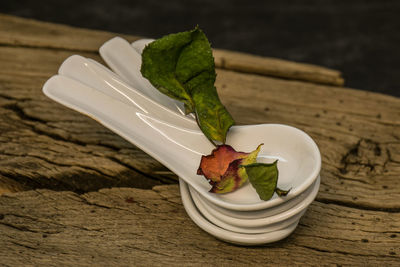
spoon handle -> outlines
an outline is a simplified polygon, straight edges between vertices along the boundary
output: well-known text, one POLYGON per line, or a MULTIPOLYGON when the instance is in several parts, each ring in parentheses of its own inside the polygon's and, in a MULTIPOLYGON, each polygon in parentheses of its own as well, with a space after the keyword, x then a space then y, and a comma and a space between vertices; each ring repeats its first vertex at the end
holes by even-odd
POLYGON ((109 65, 112 70, 116 73, 126 82, 139 90, 147 96, 170 109, 184 114, 183 104, 163 94, 153 87, 148 80, 143 77, 140 71, 141 63, 141 55, 125 40, 120 37, 116 37, 104 43, 100 48, 99 52, 104 61, 109 65))
POLYGON ((154 39, 140 39, 131 43, 131 45, 135 50, 137 53, 142 54, 144 48, 150 43, 154 41, 154 39))
POLYGON ((188 184, 193 184, 193 178, 202 154, 212 150, 212 146, 204 135, 199 131, 195 131, 175 126, 159 120, 143 110, 135 106, 124 104, 111 98, 103 93, 85 85, 75 80, 59 75, 55 75, 46 82, 43 88, 44 93, 52 99, 70 108, 85 114, 95 119, 105 126, 126 139, 159 161, 172 171, 185 180, 188 184), (195 149, 193 144, 196 144, 195 149))
POLYGON ((82 57, 82 56, 75 55, 66 59, 60 67, 59 72, 60 75, 71 78, 108 95, 128 105, 134 106, 152 115, 152 116, 171 124, 182 127, 195 130, 200 130, 194 120, 172 110, 152 100, 141 92, 120 80, 120 78, 101 64, 93 60, 82 57))

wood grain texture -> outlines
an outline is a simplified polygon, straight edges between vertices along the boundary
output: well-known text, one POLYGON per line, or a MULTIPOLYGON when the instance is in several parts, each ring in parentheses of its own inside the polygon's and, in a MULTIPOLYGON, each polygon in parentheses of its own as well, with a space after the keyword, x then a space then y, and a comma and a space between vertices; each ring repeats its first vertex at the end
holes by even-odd
POLYGON ((28 264, 34 265, 109 266, 170 266, 174 265, 193 266, 228 266, 293 264, 318 265, 358 265, 381 266, 396 265, 400 260, 400 214, 382 212, 362 211, 337 205, 315 202, 311 205, 294 234, 282 241, 265 246, 247 248, 228 244, 218 240, 202 231, 187 217, 181 203, 177 185, 156 187, 152 190, 124 188, 103 189, 99 191, 80 195, 70 192, 57 192, 45 190, 39 190, 7 195, 0 198, 0 247, 7 247, 7 250, 0 250, 0 257, 3 264, 12 266, 28 264))
MULTIPOLYGON (((34 47, 40 47, 58 50, 58 49, 74 51, 97 52, 98 48, 106 41, 116 36, 113 33, 95 30, 88 30, 64 25, 60 25, 29 19, 23 19, 18 17, 2 14, 0 14, 0 44, 4 45, 34 47)), ((118 34, 129 41, 137 40, 139 37, 118 34)))
MULTIPOLYGON (((131 42, 140 38, 139 37, 100 31, 80 29, 73 27, 42 22, 29 19, 23 19, 7 15, 0 14, 0 45, 22 46, 33 47, 44 47, 52 49, 58 49, 74 51, 91 52, 97 53, 99 47, 106 41, 118 35, 126 39, 131 42)), ((297 63, 278 59, 257 56, 225 50, 214 49, 215 62, 217 67, 224 68, 247 73, 255 73, 263 75, 308 81, 316 83, 329 84, 339 86, 343 85, 344 81, 339 71, 333 70, 310 64, 297 63)))
MULTIPOLYGON (((309 264, 394 265, 399 262, 400 166, 400 99, 393 97, 356 90, 306 82, 301 78, 297 80, 280 79, 254 69, 237 68, 234 64, 251 65, 252 57, 232 52, 217 54, 217 86, 221 99, 239 124, 270 123, 282 123, 295 126, 309 133, 319 145, 323 159, 321 188, 316 201, 307 212, 296 232, 285 240, 266 247, 254 248, 236 247, 216 240, 196 227, 185 214, 180 202, 176 185, 162 185, 176 182, 176 176, 154 159, 91 119, 51 101, 43 95, 41 89, 45 81, 56 73, 61 62, 69 56, 76 53, 101 61, 96 52, 99 46, 114 34, 33 21, 0 15, 0 195, 0 247, 8 247, 10 251, 0 250, 0 258, 8 265, 20 265, 30 260, 33 265, 88 265, 92 263, 99 265, 175 265, 181 263, 188 265, 227 264, 309 264), (51 33, 60 38, 48 38, 51 33), (113 187, 136 187, 106 189, 113 187)), ((281 72, 289 71, 286 64, 276 60, 276 66, 262 67, 281 72)), ((293 71, 303 66, 290 62, 293 71)), ((256 63, 265 59, 254 57, 256 63)), ((125 37, 133 41, 137 37, 125 37)))
MULTIPOLYGON (((316 141, 321 149, 323 161, 321 198, 350 205, 358 205, 370 208, 395 210, 399 209, 400 182, 398 178, 400 174, 399 164, 400 100, 393 97, 354 90, 279 79, 225 70, 218 70, 217 86, 222 100, 239 124, 270 123, 282 123, 295 126, 308 132, 316 141)), ((50 179, 55 168, 66 186, 62 189, 74 190, 78 192, 96 190, 103 184, 109 186, 126 186, 145 181, 144 176, 149 176, 149 184, 142 184, 143 188, 148 188, 160 181, 175 180, 174 175, 159 163, 92 120, 47 99, 41 92, 42 85, 57 69, 61 63, 71 52, 15 47, 0 47, 0 58, 8 67, 0 71, 1 88, 0 93, 3 127, 2 142, 0 147, 5 164, 22 160, 29 168, 4 167, 0 169, 0 174, 6 177, 18 177, 23 185, 35 188, 43 186, 48 189, 54 179, 50 179), (41 157, 41 163, 27 152, 28 148, 41 157), (97 183, 86 181, 95 174, 97 183), (50 146, 54 151, 53 153, 46 151, 50 146), (78 177, 79 183, 69 177, 78 177), (46 159, 49 166, 43 165, 46 159), (20 134, 26 138, 19 138, 20 134)), ((97 55, 83 54, 98 60, 97 55)), ((61 183, 56 183, 51 188, 58 188, 61 183)))

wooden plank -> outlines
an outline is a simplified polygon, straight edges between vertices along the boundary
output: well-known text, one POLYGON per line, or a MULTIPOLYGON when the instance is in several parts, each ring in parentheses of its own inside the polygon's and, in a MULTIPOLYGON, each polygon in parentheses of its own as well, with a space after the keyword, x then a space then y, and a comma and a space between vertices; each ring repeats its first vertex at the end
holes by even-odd
MULTIPOLYGON (((106 41, 118 35, 126 39, 131 42, 139 38, 138 36, 131 36, 101 31, 89 30, 43 22, 6 15, 0 13, 0 45, 36 47, 77 51, 93 52, 97 53, 99 47, 106 41)), ((214 54, 217 67, 243 72, 247 72, 270 76, 307 81, 318 83, 342 86, 344 81, 339 71, 332 70, 318 66, 264 57, 260 57, 224 50, 215 49, 214 54)))
MULTIPOLYGON (((239 73, 226 70, 218 70, 216 85, 223 101, 239 124, 278 123, 293 125, 308 132, 316 141, 321 149, 323 161, 320 201, 330 202, 373 209, 399 210, 400 206, 400 153, 400 118, 400 102, 398 98, 354 90, 318 85, 302 82, 276 79, 257 75, 239 73)), ((42 95, 41 88, 46 79, 55 73, 60 63, 73 52, 21 47, 0 47, 0 61, 9 67, 0 69, 0 116, 2 135, 0 140, 1 162, 0 174, 21 186, 32 188, 57 188, 63 184, 64 188, 79 192, 96 190, 104 186, 136 186, 148 188, 158 183, 176 181, 176 176, 152 158, 90 119, 53 102, 42 95), (17 163, 24 168, 14 168, 17 163), (30 151, 35 150, 35 158, 30 151), (53 148, 51 154, 47 148, 53 148)), ((93 58, 99 60, 98 56, 87 54, 93 58)))
POLYGON ((1 263, 10 266, 26 265, 113 266, 163 266, 180 265, 184 266, 273 265, 319 265, 386 266, 399 264, 400 258, 400 214, 394 213, 365 211, 336 205, 314 202, 309 208, 295 232, 284 240, 270 245, 251 248, 236 246, 219 241, 201 230, 188 218, 182 206, 177 185, 155 187, 152 191, 129 188, 106 189, 81 195, 70 192, 57 192, 45 190, 28 191, 15 194, 7 194, 0 198, 0 247, 7 248, 0 250, 1 263))
POLYGON ((230 51, 226 50, 214 49, 213 53, 216 65, 219 68, 247 73, 258 74, 266 76, 276 77, 303 81, 307 81, 315 83, 339 86, 343 86, 344 80, 341 75, 342 72, 309 64, 292 62, 290 61, 279 59, 264 57, 243 53, 230 51))
POLYGON ((222 100, 239 124, 270 123, 282 123, 295 126, 309 133, 319 145, 323 159, 321 188, 316 202, 311 205, 295 233, 285 240, 268 246, 249 249, 220 242, 202 231, 189 220, 181 205, 177 185, 159 185, 176 182, 176 176, 154 159, 91 119, 55 103, 42 94, 41 87, 48 78, 55 73, 63 60, 76 53, 101 61, 97 53, 98 45, 115 35, 98 31, 91 31, 0 15, 0 195, 0 246, 8 249, 0 251, 0 262, 5 265, 42 264, 85 266, 92 265, 136 265, 140 266, 175 265, 291 265, 296 264, 319 265, 395 265, 399 262, 400 204, 400 98, 301 81, 272 78, 301 69, 301 73, 322 84, 321 76, 338 77, 336 72, 319 68, 313 71, 291 62, 268 61, 264 58, 216 50, 216 62, 219 67, 216 85, 222 100), (36 190, 17 193, 12 193, 30 189, 36 190), (251 68, 260 63, 260 68, 251 68))
MULTIPOLYGON (((97 52, 98 48, 106 41, 114 37, 117 34, 103 31, 82 29, 65 25, 61 25, 45 22, 2 14, 0 14, 0 44, 4 45, 49 48, 49 49, 92 52, 97 52)), ((122 37, 132 42, 140 37, 138 37, 118 34, 122 37)))

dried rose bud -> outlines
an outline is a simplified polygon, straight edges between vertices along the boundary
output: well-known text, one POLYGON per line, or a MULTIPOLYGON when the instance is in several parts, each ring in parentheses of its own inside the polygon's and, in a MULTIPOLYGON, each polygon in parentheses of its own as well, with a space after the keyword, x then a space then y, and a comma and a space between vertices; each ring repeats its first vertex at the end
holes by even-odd
POLYGON ((244 184, 248 179, 244 165, 255 163, 258 154, 260 150, 261 144, 252 152, 248 153, 235 151, 230 145, 221 145, 214 149, 210 155, 202 156, 201 162, 197 172, 198 175, 204 175, 212 186, 210 192, 219 193, 226 193, 234 191, 244 184))

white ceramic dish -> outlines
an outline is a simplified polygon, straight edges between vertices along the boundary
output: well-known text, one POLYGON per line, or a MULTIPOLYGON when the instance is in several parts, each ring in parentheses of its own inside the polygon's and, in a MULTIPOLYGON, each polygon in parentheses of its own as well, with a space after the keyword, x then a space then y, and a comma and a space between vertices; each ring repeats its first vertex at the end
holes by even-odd
POLYGON ((206 198, 215 204, 229 209, 242 210, 257 210, 278 205, 302 193, 316 178, 320 168, 320 156, 318 148, 312 139, 302 131, 289 126, 274 124, 239 126, 232 127, 226 141, 240 151, 251 151, 261 143, 265 143, 259 154, 259 161, 271 161, 279 158, 280 180, 278 186, 282 188, 293 188, 286 198, 273 198, 269 201, 261 201, 253 188, 249 184, 230 194, 220 195, 208 192, 210 187, 205 179, 195 174, 202 155, 210 153, 213 147, 201 132, 187 129, 160 120, 139 107, 125 104, 110 97, 103 93, 69 78, 57 75, 48 80, 44 86, 45 94, 57 101, 67 106, 90 116, 136 145, 143 150, 158 160, 189 183, 206 198))
POLYGON ((263 226, 255 227, 243 227, 245 226, 240 227, 236 225, 229 224, 226 220, 224 221, 219 219, 219 218, 209 211, 209 207, 202 201, 198 194, 192 194, 190 191, 193 202, 202 215, 208 220, 215 225, 227 230, 238 233, 254 234, 267 233, 279 230, 287 227, 299 221, 301 217, 305 212, 307 210, 304 210, 297 214, 291 217, 281 221, 263 226))
POLYGON ((203 230, 219 239, 230 243, 249 246, 261 245, 278 241, 283 239, 288 236, 296 229, 298 222, 295 223, 283 229, 267 233, 257 234, 246 234, 233 232, 219 227, 211 223, 200 214, 192 200, 189 191, 187 184, 180 178, 180 191, 183 205, 187 213, 194 223, 203 230))
POLYGON ((201 206, 206 209, 207 213, 214 217, 220 221, 233 226, 247 228, 256 227, 260 228, 275 224, 281 223, 303 213, 307 208, 313 201, 318 193, 320 183, 320 179, 318 178, 315 185, 316 189, 310 194, 302 201, 293 207, 287 210, 277 214, 267 217, 254 219, 244 218, 239 219, 237 218, 228 216, 215 210, 211 206, 204 202, 197 192, 189 187, 192 196, 197 207, 201 206))
MULTIPOLYGON (((206 204, 209 209, 209 212, 219 217, 235 218, 248 220, 251 219, 260 219, 277 215, 282 214, 308 200, 306 199, 311 197, 309 195, 316 195, 319 189, 320 177, 305 191, 297 197, 282 204, 274 207, 261 210, 253 211, 238 211, 226 209, 219 206, 215 205, 204 198, 200 196, 199 197, 204 204, 206 204)), ((193 195, 197 195, 194 191, 193 195)))

